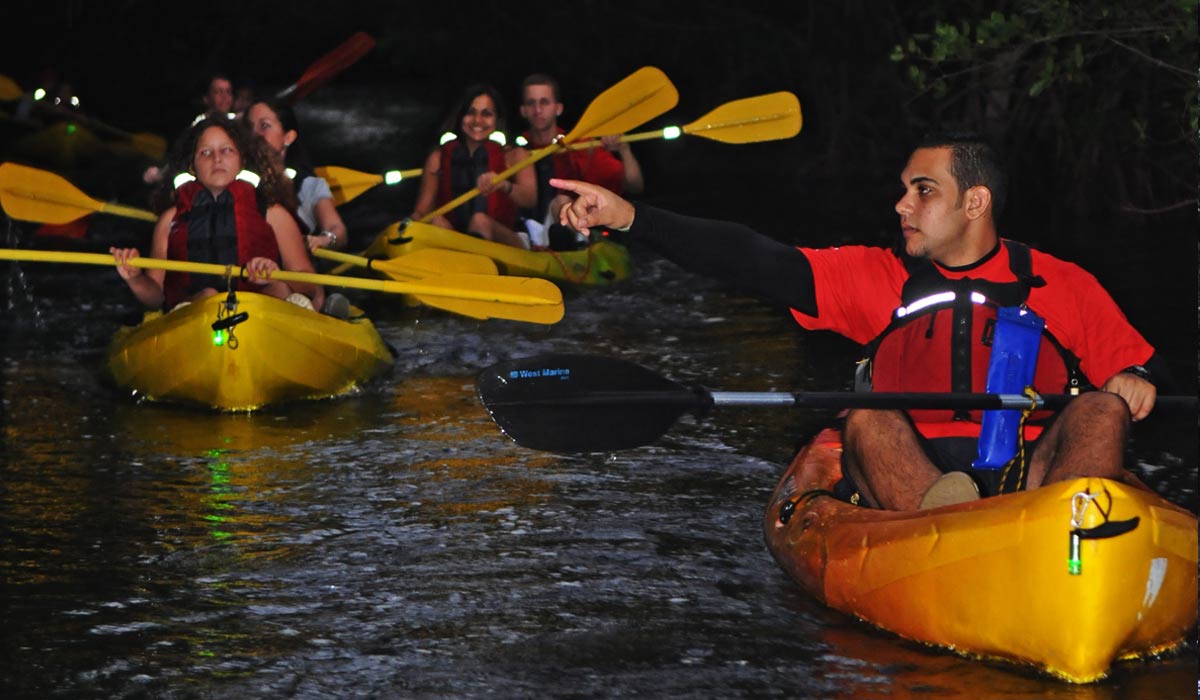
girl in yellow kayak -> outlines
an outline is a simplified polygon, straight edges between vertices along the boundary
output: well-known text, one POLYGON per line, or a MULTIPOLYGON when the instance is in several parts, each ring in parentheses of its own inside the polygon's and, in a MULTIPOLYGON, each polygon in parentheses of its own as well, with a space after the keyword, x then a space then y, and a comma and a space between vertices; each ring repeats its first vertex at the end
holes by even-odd
MULTIPOLYGON (((162 211, 153 233, 150 256, 155 258, 243 266, 251 290, 288 300, 308 308, 322 308, 325 291, 317 284, 271 280, 269 275, 280 268, 307 273, 314 270, 299 229, 289 210, 295 201, 289 181, 272 165, 264 143, 256 139, 237 121, 221 116, 204 118, 188 131, 174 160, 180 175, 164 182, 157 197, 162 211)), ((136 248, 110 248, 117 262, 118 272, 144 306, 169 310, 179 304, 212 296, 239 282, 215 276, 142 269, 125 264, 140 254, 136 248)))

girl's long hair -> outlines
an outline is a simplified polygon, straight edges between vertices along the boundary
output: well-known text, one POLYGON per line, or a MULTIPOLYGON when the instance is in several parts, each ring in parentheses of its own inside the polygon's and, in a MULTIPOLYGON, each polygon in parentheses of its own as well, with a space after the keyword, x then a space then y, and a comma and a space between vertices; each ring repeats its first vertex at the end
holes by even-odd
POLYGON ((151 207, 158 214, 174 206, 175 202, 174 180, 179 173, 194 172, 192 165, 196 146, 201 135, 210 127, 220 128, 231 138, 241 157, 242 168, 256 173, 260 179, 258 187, 259 196, 266 206, 280 204, 293 211, 296 205, 293 188, 284 173, 274 166, 267 144, 261 139, 255 138, 253 133, 241 121, 220 115, 206 117, 198 121, 181 136, 172 149, 163 176, 151 197, 151 207))

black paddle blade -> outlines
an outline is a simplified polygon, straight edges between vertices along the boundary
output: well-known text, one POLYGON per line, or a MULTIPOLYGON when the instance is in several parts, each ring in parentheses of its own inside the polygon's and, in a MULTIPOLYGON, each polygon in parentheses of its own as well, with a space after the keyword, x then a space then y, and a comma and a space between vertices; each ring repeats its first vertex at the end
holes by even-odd
POLYGON ((628 449, 652 442, 661 436, 684 412, 706 408, 707 404, 703 393, 683 387, 645 368, 627 361, 591 355, 547 354, 499 363, 478 374, 476 385, 480 399, 502 431, 520 445, 539 450, 558 452, 590 452, 628 449))

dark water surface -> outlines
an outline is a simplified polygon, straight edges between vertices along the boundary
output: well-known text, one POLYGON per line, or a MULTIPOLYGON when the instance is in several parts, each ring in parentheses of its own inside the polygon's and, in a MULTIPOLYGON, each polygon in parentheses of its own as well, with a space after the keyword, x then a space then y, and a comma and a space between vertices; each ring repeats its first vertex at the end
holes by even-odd
MULTIPOLYGON (((796 441, 823 426, 829 414, 778 409, 726 409, 702 420, 686 419, 653 446, 618 453, 568 456, 527 451, 500 434, 474 395, 473 375, 496 361, 548 351, 591 352, 633 359, 680 381, 725 390, 824 390, 844 387, 853 359, 845 342, 797 331, 785 314, 691 275, 635 245, 637 272, 626 284, 568 295, 565 320, 551 328, 500 321, 478 322, 365 296, 359 300, 400 355, 393 373, 354 397, 235 416, 132 403, 102 382, 101 365, 107 339, 134 307, 112 270, 39 265, 4 268, 8 304, 3 313, 3 466, 0 470, 0 685, 6 698, 685 697, 1150 699, 1193 697, 1198 684, 1195 644, 1165 659, 1119 664, 1108 681, 1076 686, 910 644, 834 613, 803 594, 775 565, 761 540, 762 509, 796 441)), ((1196 509, 1196 419, 1164 412, 1137 428, 1132 455, 1145 478, 1167 497, 1196 509)), ((1194 375, 1195 329, 1177 331, 1137 305, 1146 288, 1168 283, 1139 276, 1113 293, 1135 301, 1130 317, 1194 375)), ((326 163, 371 168, 349 151, 325 156, 326 163)), ((27 225, 8 233, 27 244, 27 225)), ((1191 320, 1195 294, 1181 306, 1191 320)), ((320 125, 319 103, 306 117, 320 125)), ((386 121, 376 139, 393 135, 386 121)))

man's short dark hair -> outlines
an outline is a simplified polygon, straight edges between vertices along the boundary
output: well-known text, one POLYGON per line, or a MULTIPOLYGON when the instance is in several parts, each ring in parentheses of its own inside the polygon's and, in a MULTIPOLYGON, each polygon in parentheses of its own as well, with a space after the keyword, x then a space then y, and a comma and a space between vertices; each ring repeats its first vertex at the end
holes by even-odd
POLYGON ((561 102, 560 86, 557 80, 549 75, 544 73, 535 73, 526 77, 522 82, 522 98, 526 87, 533 85, 548 85, 551 89, 553 98, 557 102, 561 102))
POLYGON ((960 201, 968 188, 982 185, 991 191, 993 216, 998 216, 1003 210, 1007 193, 1007 178, 996 149, 980 135, 970 132, 941 132, 924 136, 916 148, 948 148, 951 152, 950 172, 958 184, 960 201))

